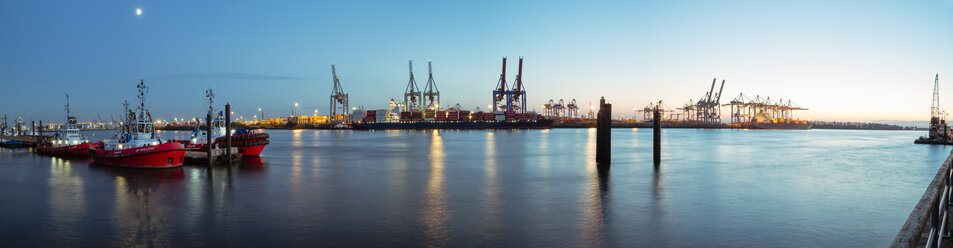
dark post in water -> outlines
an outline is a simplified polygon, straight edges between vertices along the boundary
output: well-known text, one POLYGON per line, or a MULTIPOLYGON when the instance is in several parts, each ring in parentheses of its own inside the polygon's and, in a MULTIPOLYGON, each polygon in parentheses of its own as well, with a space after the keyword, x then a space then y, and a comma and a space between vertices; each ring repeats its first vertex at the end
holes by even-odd
POLYGON ((225 125, 226 129, 225 131, 226 139, 225 137, 226 147, 226 156, 227 158, 226 160, 230 165, 232 161, 231 146, 232 148, 231 137, 231 125, 230 118, 231 120, 230 108, 230 104, 226 103, 225 108, 225 125))
POLYGON ((661 101, 655 106, 653 113, 653 125, 654 123, 653 132, 654 136, 653 143, 653 153, 654 163, 656 167, 660 164, 661 152, 661 118, 662 118, 660 109, 661 101))
POLYGON ((597 117, 596 158, 597 165, 609 165, 611 160, 611 141, 610 143, 611 135, 611 104, 606 104, 604 97, 600 99, 600 106, 597 117))
POLYGON ((207 115, 206 121, 207 145, 206 144, 207 149, 207 153, 208 165, 211 166, 213 165, 213 161, 212 152, 214 141, 213 143, 211 132, 212 134, 212 128, 211 124, 212 120, 212 115, 210 111, 207 115))

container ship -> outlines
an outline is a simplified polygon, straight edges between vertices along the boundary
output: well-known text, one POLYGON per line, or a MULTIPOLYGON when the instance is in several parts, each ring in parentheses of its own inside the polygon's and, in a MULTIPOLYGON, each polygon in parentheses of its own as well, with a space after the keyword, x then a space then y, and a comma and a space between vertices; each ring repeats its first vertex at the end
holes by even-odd
MULTIPOLYGON (((429 78, 423 91, 419 90, 415 80, 412 61, 408 61, 409 71, 409 79, 404 95, 404 99, 402 103, 395 99, 390 99, 390 109, 372 110, 355 110, 352 115, 351 128, 358 130, 391 129, 545 129, 552 128, 553 120, 547 119, 531 111, 526 111, 526 92, 522 82, 522 58, 519 59, 519 70, 512 88, 507 88, 506 78, 506 58, 504 57, 499 81, 493 92, 493 111, 482 112, 478 109, 473 112, 462 109, 459 104, 445 110, 440 108, 440 94, 433 76, 432 63, 428 60, 428 70, 429 78)), ((334 89, 331 96, 331 112, 334 117, 339 109, 347 112, 347 95, 343 90, 333 64, 332 73, 334 84, 334 89)))
POLYGON ((812 125, 811 121, 801 120, 776 120, 771 122, 750 122, 738 124, 740 128, 753 129, 797 129, 806 130, 811 129, 812 125))
POLYGON ((411 130, 418 129, 547 129, 552 127, 553 120, 545 119, 534 113, 517 113, 513 111, 478 112, 474 113, 465 110, 455 111, 400 112, 399 119, 395 120, 387 118, 387 111, 369 110, 365 114, 362 120, 352 123, 352 128, 359 130, 392 129, 407 129, 411 130), (426 114, 427 118, 422 117, 426 114))

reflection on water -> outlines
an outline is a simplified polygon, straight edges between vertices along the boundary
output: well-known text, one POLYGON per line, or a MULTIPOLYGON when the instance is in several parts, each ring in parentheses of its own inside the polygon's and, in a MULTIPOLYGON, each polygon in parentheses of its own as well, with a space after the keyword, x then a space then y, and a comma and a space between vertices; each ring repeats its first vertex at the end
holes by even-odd
POLYGON ((167 187, 171 189, 178 188, 176 184, 184 178, 183 168, 149 170, 143 169, 110 167, 92 164, 91 168, 105 171, 113 175, 116 189, 115 194, 115 205, 113 209, 111 222, 114 227, 112 231, 118 246, 131 247, 142 247, 168 246, 168 242, 176 238, 166 231, 173 228, 171 221, 176 211, 172 211, 158 207, 164 204, 163 201, 170 200, 163 197, 165 195, 159 193, 160 188, 167 187))
MULTIPOLYGON (((48 183, 51 190, 49 196, 49 210, 53 220, 59 225, 68 226, 74 226, 80 223, 84 217, 88 214, 88 209, 74 207, 78 205, 82 206, 86 205, 85 189, 82 176, 73 171, 73 166, 84 166, 88 159, 72 159, 50 158, 50 175, 48 183)), ((63 232, 77 232, 78 230, 62 229, 56 231, 63 232)))
POLYGON ((430 172, 426 190, 426 195, 423 206, 423 210, 422 221, 425 227, 424 232, 428 239, 426 246, 431 247, 445 247, 448 237, 448 231, 444 225, 448 217, 446 198, 447 198, 444 187, 444 151, 443 142, 438 130, 433 130, 431 138, 430 154, 429 158, 430 164, 430 172))
MULTIPOLYGON (((607 187, 603 187, 602 173, 603 169, 607 169, 608 165, 597 166, 595 162, 596 132, 596 128, 589 128, 587 132, 585 160, 586 161, 585 170, 589 176, 590 180, 585 184, 585 188, 580 200, 581 204, 579 207, 581 212, 579 223, 579 228, 583 237, 579 241, 579 246, 601 247, 606 246, 605 241, 605 208, 604 201, 607 187)), ((607 170, 605 176, 608 177, 607 170)))
POLYGON ((496 141, 495 132, 486 132, 485 139, 484 155, 483 156, 486 162, 484 169, 485 176, 484 181, 485 185, 482 190, 483 196, 483 229, 484 239, 490 241, 495 241, 501 238, 498 234, 500 234, 503 228, 500 218, 500 197, 501 189, 498 177, 498 168, 496 151, 497 147, 496 141))
MULTIPOLYGON (((319 246, 342 247, 549 247, 553 246, 674 247, 712 246, 869 247, 888 245, 941 163, 950 153, 950 147, 910 145, 922 132, 845 131, 766 131, 669 129, 664 132, 664 165, 652 168, 652 129, 613 129, 613 162, 610 167, 595 165, 595 129, 512 130, 484 130, 358 132, 318 130, 268 130, 272 141, 259 158, 245 158, 240 166, 189 166, 166 170, 141 170, 89 165, 89 159, 67 160, 35 155, 28 149, 0 149, 0 199, 13 204, 0 204, 0 239, 5 247, 293 247, 319 246)), ((187 137, 188 133, 169 131, 163 137, 187 137)))

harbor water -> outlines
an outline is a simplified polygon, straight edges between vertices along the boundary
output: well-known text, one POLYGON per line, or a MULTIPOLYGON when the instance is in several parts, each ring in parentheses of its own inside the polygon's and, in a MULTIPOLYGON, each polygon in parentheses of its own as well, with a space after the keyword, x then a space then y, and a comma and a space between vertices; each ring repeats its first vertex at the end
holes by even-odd
MULTIPOLYGON (((864 247, 889 245, 950 150, 950 146, 914 145, 912 141, 926 132, 833 130, 737 130, 669 129, 663 130, 662 161, 657 168, 652 163, 652 129, 612 129, 612 165, 606 170, 595 166, 595 129, 529 130, 353 131, 341 130, 267 130, 272 140, 259 159, 248 159, 233 167, 187 166, 160 170, 118 168, 91 164, 91 159, 63 159, 37 155, 25 148, 0 150, 0 239, 5 247, 490 247, 864 247)), ((161 131, 163 139, 186 139, 185 131, 161 131)), ((93 141, 112 135, 111 131, 88 132, 93 141)))

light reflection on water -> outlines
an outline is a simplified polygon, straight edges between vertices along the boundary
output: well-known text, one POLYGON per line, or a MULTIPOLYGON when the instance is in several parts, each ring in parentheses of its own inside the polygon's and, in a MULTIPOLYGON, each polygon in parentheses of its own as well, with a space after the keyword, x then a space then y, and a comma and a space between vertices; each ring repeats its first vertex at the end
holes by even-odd
POLYGON ((422 221, 425 227, 423 231, 427 235, 428 241, 424 246, 433 247, 441 247, 445 246, 448 239, 448 230, 444 226, 449 214, 447 211, 446 194, 444 190, 444 150, 442 138, 437 130, 433 130, 431 138, 430 153, 429 159, 430 163, 430 168, 429 177, 426 189, 426 196, 424 202, 422 221))
MULTIPOLYGON (((321 130, 269 130, 273 141, 259 159, 249 159, 234 167, 189 166, 166 170, 140 170, 89 165, 89 159, 61 159, 35 155, 24 149, 0 149, 0 199, 14 204, 0 204, 0 240, 13 247, 42 247, 215 246, 240 247, 285 246, 438 247, 459 246, 675 246, 776 246, 799 247, 834 246, 884 246, 890 242, 951 147, 914 145, 910 141, 923 133, 913 132, 808 130, 804 131, 716 130, 664 129, 663 163, 656 169, 652 164, 651 129, 613 129, 613 164, 609 167, 595 166, 595 129, 557 129, 518 131, 407 131, 361 132, 321 130)), ((182 139, 188 132, 163 132, 163 138, 182 139)))

